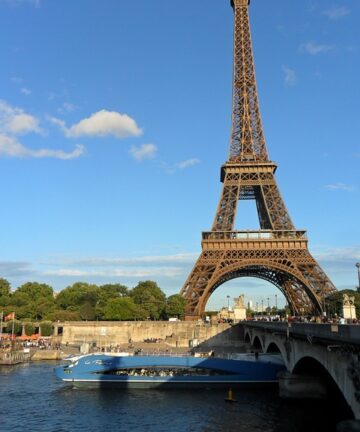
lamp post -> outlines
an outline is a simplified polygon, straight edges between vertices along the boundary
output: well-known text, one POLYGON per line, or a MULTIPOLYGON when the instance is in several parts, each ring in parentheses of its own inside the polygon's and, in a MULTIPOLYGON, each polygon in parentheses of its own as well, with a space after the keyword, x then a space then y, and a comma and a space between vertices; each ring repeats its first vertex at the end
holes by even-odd
POLYGON ((268 315, 270 315, 270 304, 269 300, 270 300, 268 296, 267 301, 267 307, 268 315))
POLYGON ((263 316, 263 298, 261 301, 261 316, 263 316))
POLYGON ((275 302, 276 314, 278 309, 277 298, 277 294, 275 294, 275 302))
POLYGON ((229 303, 230 296, 228 295, 227 294, 228 306, 228 312, 230 310, 229 303))
POLYGON ((357 291, 360 292, 360 262, 356 263, 356 265, 358 272, 358 284, 357 291))

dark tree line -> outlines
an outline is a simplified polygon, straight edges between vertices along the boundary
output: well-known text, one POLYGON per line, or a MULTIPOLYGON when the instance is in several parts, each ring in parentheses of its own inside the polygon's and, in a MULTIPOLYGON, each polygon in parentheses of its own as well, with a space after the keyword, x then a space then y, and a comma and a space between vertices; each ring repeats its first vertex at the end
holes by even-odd
POLYGON ((0 312, 3 311, 5 316, 10 313, 14 312, 18 320, 40 321, 45 320, 51 321, 104 320, 143 320, 147 319, 156 320, 166 319, 170 317, 183 317, 186 301, 179 295, 166 296, 155 281, 140 281, 132 290, 121 284, 112 284, 98 285, 81 282, 77 282, 56 293, 50 285, 34 282, 27 282, 12 292, 9 282, 5 279, 0 278, 0 312))

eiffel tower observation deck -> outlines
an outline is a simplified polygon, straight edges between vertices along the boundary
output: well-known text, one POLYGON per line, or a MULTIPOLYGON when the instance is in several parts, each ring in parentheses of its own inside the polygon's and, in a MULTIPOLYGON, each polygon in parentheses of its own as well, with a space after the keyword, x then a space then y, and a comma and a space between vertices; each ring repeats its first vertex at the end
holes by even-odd
POLYGON ((187 301, 185 318, 189 320, 198 319, 204 312, 207 301, 216 288, 229 280, 242 277, 254 277, 266 280, 273 284, 282 292, 294 314, 321 314, 325 297, 336 289, 309 251, 306 231, 296 229, 286 208, 275 178, 276 164, 270 160, 265 141, 259 106, 248 12, 250 0, 230 0, 234 13, 233 86, 231 129, 228 161, 221 167, 221 180, 223 187, 211 231, 202 233, 202 252, 181 290, 181 294, 187 301), (259 221, 260 230, 238 230, 234 227, 239 200, 255 200, 259 221))

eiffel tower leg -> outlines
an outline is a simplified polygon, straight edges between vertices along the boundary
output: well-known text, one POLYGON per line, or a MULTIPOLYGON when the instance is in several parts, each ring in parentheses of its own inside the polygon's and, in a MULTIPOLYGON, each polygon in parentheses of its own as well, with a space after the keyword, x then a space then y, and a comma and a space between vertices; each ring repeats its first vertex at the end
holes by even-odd
POLYGON ((206 303, 205 302, 204 294, 215 271, 218 262, 218 258, 212 259, 208 259, 208 254, 203 252, 195 264, 180 293, 187 301, 185 313, 185 320, 196 320, 202 317, 206 303))

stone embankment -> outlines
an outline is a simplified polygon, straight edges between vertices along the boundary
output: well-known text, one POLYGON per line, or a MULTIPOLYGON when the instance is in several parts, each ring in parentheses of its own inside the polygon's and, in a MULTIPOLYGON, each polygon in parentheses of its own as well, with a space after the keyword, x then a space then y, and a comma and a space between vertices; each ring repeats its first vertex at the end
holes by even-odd
POLYGON ((173 322, 171 321, 146 321, 124 322, 74 322, 56 323, 54 326, 55 333, 53 339, 64 346, 80 346, 87 343, 91 347, 95 347, 99 348, 113 346, 120 346, 125 347, 136 344, 145 344, 148 342, 157 341, 165 344, 170 348, 190 348, 198 346, 208 349, 213 349, 220 348, 225 351, 230 350, 240 350, 244 347, 243 330, 241 325, 231 325, 226 323, 212 324, 199 321, 194 322, 184 321, 173 322))
POLYGON ((66 355, 63 351, 59 350, 55 350, 48 349, 44 350, 36 350, 31 356, 31 361, 36 361, 55 360, 60 360, 67 356, 66 355))

